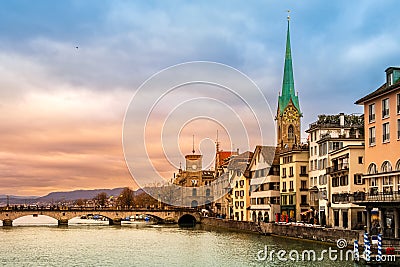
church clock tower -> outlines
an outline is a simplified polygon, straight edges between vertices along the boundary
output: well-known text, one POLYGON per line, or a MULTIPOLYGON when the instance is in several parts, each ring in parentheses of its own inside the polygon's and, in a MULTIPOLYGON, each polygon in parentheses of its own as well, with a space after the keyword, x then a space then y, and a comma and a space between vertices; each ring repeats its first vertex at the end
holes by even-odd
POLYGON ((276 118, 277 124, 277 137, 278 147, 282 148, 285 147, 291 147, 296 144, 300 144, 300 119, 302 116, 300 108, 298 96, 295 94, 291 50, 289 25, 290 18, 288 15, 288 22, 286 46, 283 81, 281 94, 278 99, 278 105, 276 118))

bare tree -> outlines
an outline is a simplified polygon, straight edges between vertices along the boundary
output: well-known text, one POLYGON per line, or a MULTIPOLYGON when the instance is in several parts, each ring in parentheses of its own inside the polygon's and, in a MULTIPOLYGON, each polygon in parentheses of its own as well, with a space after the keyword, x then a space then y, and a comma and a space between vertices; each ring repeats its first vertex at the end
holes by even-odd
POLYGON ((107 201, 108 196, 107 195, 105 192, 100 192, 102 193, 97 194, 95 198, 93 199, 99 206, 104 207, 107 201))
POLYGON ((83 199, 78 199, 74 201, 74 205, 81 207, 85 205, 86 201, 83 199))
POLYGON ((134 191, 127 187, 125 187, 122 191, 118 199, 118 204, 123 208, 130 208, 134 206, 134 191))

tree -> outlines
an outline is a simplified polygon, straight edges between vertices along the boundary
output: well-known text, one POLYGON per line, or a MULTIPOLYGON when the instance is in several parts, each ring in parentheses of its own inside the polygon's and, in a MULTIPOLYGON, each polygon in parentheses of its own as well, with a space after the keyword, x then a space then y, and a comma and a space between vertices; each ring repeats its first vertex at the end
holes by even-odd
POLYGON ((81 207, 85 205, 86 201, 83 199, 77 199, 76 201, 75 199, 74 205, 81 207))
POLYGON ((138 206, 144 208, 156 207, 158 203, 158 201, 151 196, 145 192, 143 192, 136 196, 135 201, 136 199, 135 204, 138 206))
POLYGON ((108 196, 107 195, 105 192, 100 192, 102 193, 97 194, 95 198, 94 197, 94 201, 96 201, 98 205, 102 206, 101 207, 105 206, 105 205, 107 201, 108 196))
POLYGON ((129 208, 133 206, 134 204, 134 191, 127 187, 125 187, 122 191, 118 199, 118 204, 123 208, 129 208))

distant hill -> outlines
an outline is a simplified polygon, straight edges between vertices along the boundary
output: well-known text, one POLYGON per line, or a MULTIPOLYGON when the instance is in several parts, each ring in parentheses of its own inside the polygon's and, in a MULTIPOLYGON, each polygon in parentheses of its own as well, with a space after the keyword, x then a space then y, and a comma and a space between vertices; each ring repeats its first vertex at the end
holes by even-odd
POLYGON ((82 190, 78 190, 63 192, 53 192, 48 194, 48 195, 40 197, 35 200, 38 202, 42 202, 63 201, 71 201, 79 199, 91 199, 93 198, 100 193, 104 192, 109 196, 119 196, 123 189, 124 188, 115 188, 113 189, 104 189, 82 190))
MULTIPOLYGON (((109 196, 119 196, 124 188, 115 188, 113 189, 104 189, 82 190, 78 190, 62 192, 52 192, 44 196, 39 197, 31 196, 9 196, 9 204, 14 205, 40 203, 55 203, 61 201, 73 201, 79 199, 92 199, 100 193, 105 192, 109 196)), ((7 195, 0 195, 0 206, 3 206, 7 204, 7 195)), ((140 194, 144 190, 139 189, 135 191, 135 195, 140 194)))

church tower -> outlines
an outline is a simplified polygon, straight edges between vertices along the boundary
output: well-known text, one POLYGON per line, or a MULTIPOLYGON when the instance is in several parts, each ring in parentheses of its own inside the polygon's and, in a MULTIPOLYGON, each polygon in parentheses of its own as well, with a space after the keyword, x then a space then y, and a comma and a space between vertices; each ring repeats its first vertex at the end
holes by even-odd
POLYGON ((288 16, 287 38, 286 43, 286 48, 283 80, 282 87, 282 91, 278 99, 278 105, 276 118, 277 122, 277 137, 278 147, 282 148, 285 147, 291 147, 296 144, 300 144, 300 119, 302 116, 300 109, 299 101, 298 97, 295 93, 293 73, 289 27, 290 17, 288 16))

